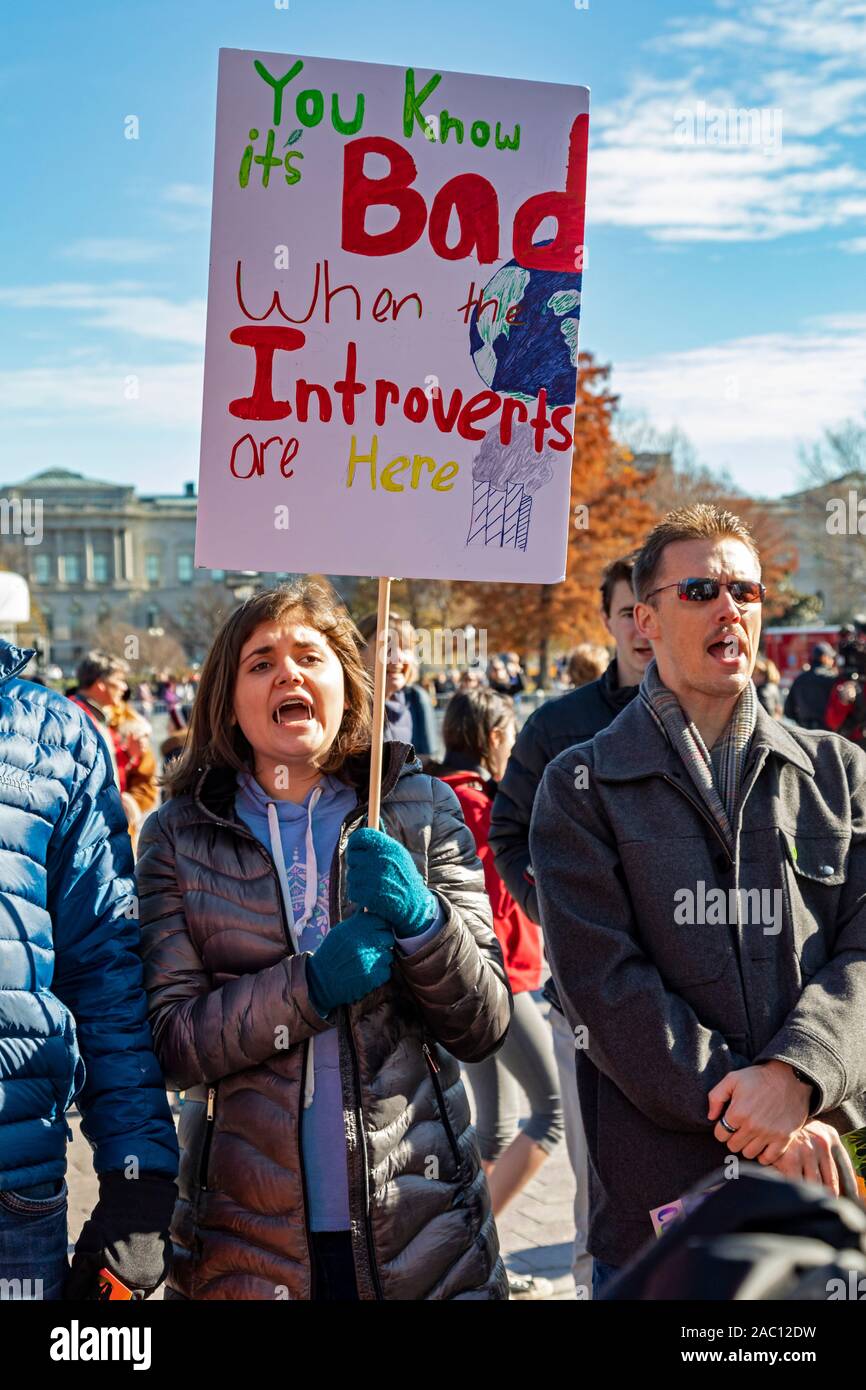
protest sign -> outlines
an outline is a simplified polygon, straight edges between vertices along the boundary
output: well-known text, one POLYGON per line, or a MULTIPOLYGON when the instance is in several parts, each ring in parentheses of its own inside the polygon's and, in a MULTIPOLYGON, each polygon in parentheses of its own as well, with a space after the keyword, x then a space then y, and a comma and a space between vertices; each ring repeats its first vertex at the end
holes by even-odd
POLYGON ((582 262, 589 93, 581 87, 313 58, 223 49, 220 56, 196 562, 221 568, 553 583, 565 574, 582 262))

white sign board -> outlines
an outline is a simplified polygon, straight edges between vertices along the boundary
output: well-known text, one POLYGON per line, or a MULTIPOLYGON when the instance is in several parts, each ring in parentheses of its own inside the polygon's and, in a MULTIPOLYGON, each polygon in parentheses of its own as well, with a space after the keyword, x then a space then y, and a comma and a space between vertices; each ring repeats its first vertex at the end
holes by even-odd
POLYGON ((196 564, 220 568, 555 583, 565 572, 584 231, 588 93, 583 87, 225 49, 220 56, 196 564))
POLYGON ((0 572, 0 622, 11 625, 29 623, 31 615, 29 587, 25 578, 17 573, 9 572, 0 572))

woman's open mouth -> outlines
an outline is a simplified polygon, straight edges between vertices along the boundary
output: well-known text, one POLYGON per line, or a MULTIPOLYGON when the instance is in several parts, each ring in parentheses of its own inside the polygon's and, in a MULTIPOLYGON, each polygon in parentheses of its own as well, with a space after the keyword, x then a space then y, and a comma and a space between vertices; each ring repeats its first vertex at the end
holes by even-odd
POLYGON ((300 722, 306 722, 312 719, 313 715, 312 707, 309 701, 301 697, 288 697, 273 711, 272 718, 278 726, 285 726, 300 722))

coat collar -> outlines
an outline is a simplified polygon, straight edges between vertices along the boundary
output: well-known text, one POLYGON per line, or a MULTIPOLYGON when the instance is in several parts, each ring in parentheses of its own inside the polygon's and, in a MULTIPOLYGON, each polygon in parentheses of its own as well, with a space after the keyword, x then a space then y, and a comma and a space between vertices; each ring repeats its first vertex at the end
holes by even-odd
POLYGON ((629 686, 619 686, 618 659, 614 657, 598 681, 598 688, 602 698, 612 709, 618 712, 625 708, 635 697, 639 688, 637 685, 629 686))
MULTIPOLYGON (((593 742, 594 775, 604 781, 631 781, 681 770, 680 760, 640 698, 633 700, 606 729, 597 734, 593 742)), ((772 719, 759 704, 750 760, 751 764, 756 750, 763 747, 773 754, 791 763, 810 776, 814 776, 814 765, 808 755, 780 721, 772 719)))
POLYGON ((485 777, 480 771, 466 770, 455 770, 444 767, 435 774, 455 791, 472 789, 492 800, 495 795, 497 784, 491 777, 485 777))
POLYGON ((19 673, 27 664, 35 653, 33 649, 23 649, 4 640, 0 640, 0 681, 5 680, 19 673))

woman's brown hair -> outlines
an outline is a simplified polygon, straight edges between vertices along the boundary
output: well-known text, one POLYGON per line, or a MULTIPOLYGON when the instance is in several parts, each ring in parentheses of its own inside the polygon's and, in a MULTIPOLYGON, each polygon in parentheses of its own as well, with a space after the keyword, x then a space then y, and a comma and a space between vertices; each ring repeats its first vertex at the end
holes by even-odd
POLYGON ((446 752, 471 756, 480 766, 486 766, 490 751, 490 735, 494 729, 505 727, 516 720, 514 705, 510 698, 485 687, 478 689, 454 693, 448 703, 443 721, 442 736, 446 752))
POLYGON ((304 579, 256 594, 228 616, 214 639, 203 666, 184 750, 174 765, 165 772, 165 784, 171 797, 192 793, 204 768, 216 768, 251 771, 253 751, 237 723, 233 721, 235 689, 241 649, 261 623, 283 621, 290 613, 298 613, 306 624, 322 633, 337 656, 343 669, 347 707, 336 737, 320 767, 323 773, 339 773, 348 758, 370 747, 372 724, 370 679, 361 660, 357 627, 332 590, 317 582, 304 579))

